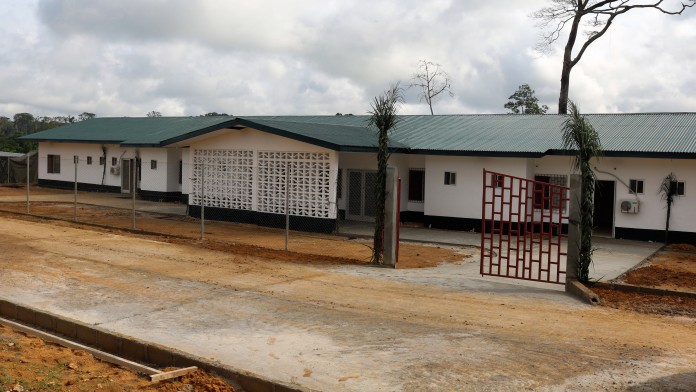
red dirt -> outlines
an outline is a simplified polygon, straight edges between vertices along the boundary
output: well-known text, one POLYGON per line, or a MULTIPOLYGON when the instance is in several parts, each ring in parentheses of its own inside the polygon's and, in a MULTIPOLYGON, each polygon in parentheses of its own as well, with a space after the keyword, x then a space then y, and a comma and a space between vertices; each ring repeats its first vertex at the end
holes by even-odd
POLYGON ((603 288, 592 287, 591 290, 597 294, 600 298, 602 305, 617 309, 630 310, 642 313, 648 313, 672 316, 683 316, 692 318, 696 318, 696 298, 690 298, 665 295, 650 295, 633 292, 626 292, 603 288))
POLYGON ((666 250, 660 251, 643 266, 631 271, 624 276, 623 282, 634 285, 659 288, 678 291, 696 292, 696 251, 674 251, 677 249, 691 249, 691 245, 680 244, 671 246, 666 250))
POLYGON ((50 390, 73 391, 108 391, 115 392, 136 390, 173 392, 181 391, 228 392, 239 391, 219 378, 210 375, 200 370, 179 378, 152 384, 146 377, 97 359, 87 352, 65 348, 13 330, 4 326, 0 327, 0 391, 37 391, 50 390))

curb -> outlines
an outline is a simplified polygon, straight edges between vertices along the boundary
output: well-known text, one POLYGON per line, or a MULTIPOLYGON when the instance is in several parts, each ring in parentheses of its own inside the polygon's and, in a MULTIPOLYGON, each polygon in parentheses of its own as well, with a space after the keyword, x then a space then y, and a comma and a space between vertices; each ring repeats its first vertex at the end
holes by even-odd
POLYGON ((690 298, 696 298, 696 292, 689 292, 679 291, 657 288, 640 286, 618 283, 613 283, 597 282, 592 285, 596 287, 628 292, 634 292, 644 294, 653 295, 670 296, 690 298))
POLYGON ((587 303, 593 305, 600 305, 600 298, 590 289, 575 279, 568 279, 566 282, 566 292, 587 303))
POLYGON ((296 385, 292 385, 276 380, 268 379, 254 373, 210 361, 181 351, 102 329, 82 322, 39 310, 28 306, 18 305, 10 301, 0 298, 0 316, 18 322, 50 332, 100 350, 132 361, 154 365, 161 368, 168 367, 187 367, 194 366, 231 381, 242 387, 245 391, 254 392, 313 392, 313 390, 296 385))

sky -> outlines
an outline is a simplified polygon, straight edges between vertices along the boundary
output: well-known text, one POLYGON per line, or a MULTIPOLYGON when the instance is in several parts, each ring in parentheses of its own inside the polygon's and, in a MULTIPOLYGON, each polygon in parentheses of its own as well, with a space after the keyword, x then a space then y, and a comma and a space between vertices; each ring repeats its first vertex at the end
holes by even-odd
MULTIPOLYGON (((541 30, 529 14, 549 4, 551 0, 423 0, 130 0, 108 1, 78 0, 0 0, 0 117, 26 111, 38 116, 76 115, 88 111, 100 117, 121 116, 143 116, 154 109, 166 116, 185 116, 216 112, 241 115, 367 114, 372 99, 397 81, 405 88, 401 114, 430 114, 427 105, 418 98, 418 89, 408 87, 421 59, 438 63, 450 76, 454 97, 444 96, 434 103, 435 114, 505 113, 507 98, 523 83, 531 85, 540 101, 556 113, 564 37, 546 53, 535 51, 541 30)), ((653 10, 636 10, 617 18, 608 33, 590 47, 571 75, 570 96, 584 113, 675 112, 696 112, 696 9, 690 9, 680 16, 667 16, 653 10)), ((679 1, 667 0, 673 7, 679 1)))

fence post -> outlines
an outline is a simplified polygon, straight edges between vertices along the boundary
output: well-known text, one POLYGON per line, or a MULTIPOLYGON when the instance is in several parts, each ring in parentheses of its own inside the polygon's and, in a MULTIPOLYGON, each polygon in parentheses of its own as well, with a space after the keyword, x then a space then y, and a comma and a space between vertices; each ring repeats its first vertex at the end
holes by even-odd
POLYGON ((201 164, 201 188, 200 213, 201 225, 200 240, 204 239, 205 225, 205 164, 203 161, 201 164))
POLYGON ((580 245, 580 203, 582 179, 579 175, 574 174, 570 176, 569 210, 568 229, 567 250, 566 265, 566 291, 569 291, 569 283, 577 279, 579 253, 580 245))
POLYGON ((290 174, 289 167, 289 162, 286 162, 285 173, 285 251, 288 251, 289 233, 289 178, 290 174))
POLYGON ((131 172, 132 174, 131 179, 132 185, 131 183, 132 203, 132 230, 135 230, 136 222, 136 190, 138 170, 137 169, 137 156, 132 160, 131 167, 131 172))
MULTIPOLYGON (((30 154, 29 151, 26 155, 26 204, 27 214, 31 213, 30 212, 30 154)), ((38 158, 37 161, 38 163, 38 158)))
POLYGON ((74 205, 73 218, 74 222, 77 222, 77 192, 78 188, 77 184, 78 168, 78 162, 79 158, 76 154, 73 159, 74 163, 74 205))

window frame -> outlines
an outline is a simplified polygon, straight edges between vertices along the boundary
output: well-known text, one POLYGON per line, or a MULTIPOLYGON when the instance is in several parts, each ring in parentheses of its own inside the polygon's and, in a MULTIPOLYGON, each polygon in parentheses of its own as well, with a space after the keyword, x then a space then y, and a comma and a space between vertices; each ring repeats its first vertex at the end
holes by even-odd
POLYGON ((645 181, 642 179, 629 179, 629 192, 630 194, 634 194, 643 195, 645 187, 644 186, 645 181))
MULTIPOLYGON (((552 199, 550 193, 550 187, 543 188, 548 191, 542 195, 537 189, 536 184, 534 184, 532 199, 534 210, 539 211, 549 211, 553 205, 555 211, 559 209, 564 212, 567 210, 567 203, 562 203, 562 200, 558 194, 553 196, 558 196, 558 200, 552 199)), ((568 183, 569 175, 559 174, 536 173, 534 176, 534 182, 544 182, 552 185, 568 187, 568 183), (544 177, 546 181, 542 180, 544 177)))
POLYGON ((61 160, 60 155, 54 154, 47 154, 47 173, 50 174, 60 174, 60 162, 61 160))
POLYGON ((118 158, 116 157, 112 157, 111 161, 111 165, 113 166, 117 166, 118 164, 118 158))
POLYGON ((106 157, 104 156, 100 156, 99 159, 99 165, 102 166, 106 164, 106 157))
POLYGON ((672 181, 670 185, 670 190, 674 187, 675 187, 675 191, 673 193, 674 196, 685 196, 685 182, 683 181, 672 181))
POLYGON ((153 170, 157 170, 157 160, 154 160, 154 159, 150 161, 150 169, 153 170))
POLYGON ((88 165, 92 165, 93 163, 92 156, 87 156, 86 159, 86 164, 88 165))
POLYGON ((450 171, 445 171, 444 174, 444 185, 452 186, 456 186, 456 172, 450 171))

